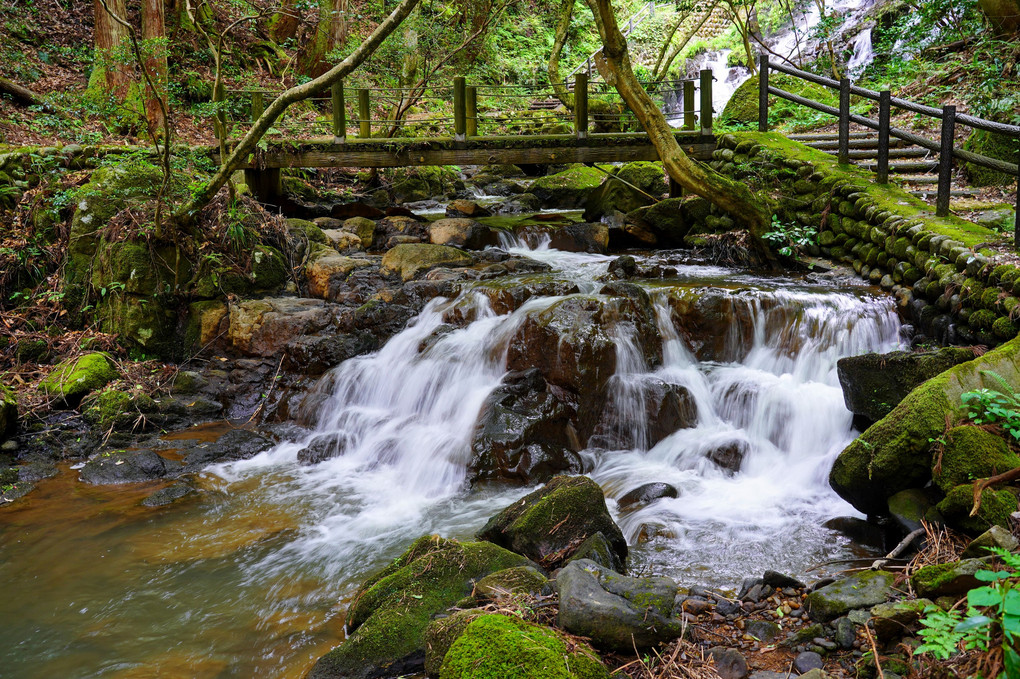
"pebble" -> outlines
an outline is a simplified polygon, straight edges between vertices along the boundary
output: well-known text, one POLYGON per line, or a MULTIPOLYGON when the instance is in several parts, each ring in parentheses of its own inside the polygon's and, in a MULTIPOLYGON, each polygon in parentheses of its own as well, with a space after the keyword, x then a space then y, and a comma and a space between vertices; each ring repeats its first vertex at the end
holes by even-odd
POLYGON ((834 650, 838 647, 837 643, 820 637, 815 637, 812 641, 818 646, 824 649, 829 650, 834 650))
POLYGON ((722 679, 743 679, 747 676, 748 670, 746 661, 742 654, 734 649, 717 647, 710 650, 713 657, 716 671, 722 679))
POLYGON ((847 617, 842 617, 834 622, 835 632, 835 637, 836 642, 841 648, 849 650, 854 647, 856 640, 856 630, 854 624, 847 617))
POLYGON ((808 651, 799 654, 794 660, 794 667, 799 674, 803 674, 813 669, 823 669, 824 663, 820 655, 815 652, 808 651))

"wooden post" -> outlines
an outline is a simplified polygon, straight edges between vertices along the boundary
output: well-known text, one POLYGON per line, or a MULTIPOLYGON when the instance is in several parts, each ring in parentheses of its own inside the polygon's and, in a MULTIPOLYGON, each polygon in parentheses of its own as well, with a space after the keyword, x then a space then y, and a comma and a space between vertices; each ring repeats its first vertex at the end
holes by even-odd
POLYGON ((700 71, 700 84, 701 90, 700 94, 701 110, 701 132, 704 136, 712 134, 713 115, 713 108, 712 89, 713 75, 711 70, 706 69, 700 71))
POLYGON ((880 92, 879 109, 879 126, 878 159, 877 179, 879 184, 888 184, 888 179, 890 126, 891 104, 891 94, 889 90, 880 92))
POLYGON ((466 87, 466 133, 468 137, 474 137, 478 136, 477 94, 477 88, 473 86, 466 87))
POLYGON ((850 87, 850 80, 844 77, 840 79, 839 102, 839 117, 838 130, 839 134, 838 147, 838 163, 844 165, 849 163, 849 141, 850 87))
POLYGON ((693 80, 687 80, 683 82, 683 100, 684 122, 684 128, 690 130, 695 129, 695 84, 693 80))
MULTIPOLYGON (((1018 244, 1020 244, 1020 151, 1018 151, 1017 158, 1016 160, 1018 165, 1017 188, 1015 212, 1014 239, 1014 248, 1016 249, 1018 244)), ((1017 139, 1017 146, 1020 150, 1020 136, 1017 139)))
POLYGON ((334 140, 335 145, 345 143, 346 139, 346 116, 344 104, 344 93, 342 80, 334 83, 331 87, 332 111, 332 124, 334 140))
POLYGON ((262 91, 253 91, 251 96, 250 113, 251 121, 253 122, 259 119, 264 112, 265 108, 264 103, 264 96, 262 91))
POLYGON ((575 75, 574 86, 574 105, 575 131, 578 139, 585 139, 588 135, 589 126, 588 105, 588 75, 584 73, 579 73, 575 75))
POLYGON ((456 141, 464 141, 466 138, 466 82, 464 77, 459 76, 454 78, 453 90, 454 106, 454 129, 456 141))
POLYGON ((956 109, 955 105, 945 105, 942 109, 941 144, 939 163, 939 170, 938 191, 936 205, 936 217, 947 217, 949 213, 952 173, 956 109))
POLYGON ((244 169, 245 183, 249 188, 256 199, 260 202, 275 205, 279 205, 283 196, 281 168, 267 168, 263 169, 244 169))
POLYGON ((768 132, 768 117, 769 59, 768 55, 761 55, 759 69, 759 124, 758 126, 759 132, 768 132))
POLYGON ((371 121, 370 98, 370 94, 368 89, 358 89, 358 95, 359 117, 359 136, 362 138, 371 138, 371 121))

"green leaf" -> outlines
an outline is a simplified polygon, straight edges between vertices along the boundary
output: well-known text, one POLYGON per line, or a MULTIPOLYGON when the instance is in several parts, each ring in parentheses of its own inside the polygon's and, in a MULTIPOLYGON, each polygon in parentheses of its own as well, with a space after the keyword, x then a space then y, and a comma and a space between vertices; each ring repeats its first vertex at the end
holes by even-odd
POLYGON ((1016 615, 1020 616, 1020 591, 1011 588, 1006 594, 1003 601, 1004 603, 1003 612, 1008 615, 1016 615))
POLYGON ((967 596, 968 604, 972 606, 994 606, 999 605, 1002 601, 1002 596, 996 589, 989 587, 981 587, 970 590, 967 596))
POLYGON ((969 617, 954 627, 955 632, 965 633, 988 626, 993 622, 993 619, 987 616, 981 615, 969 617))
POLYGON ((1011 573, 1004 571, 999 571, 995 572, 984 570, 978 570, 974 576, 976 580, 986 582, 995 582, 999 580, 1007 579, 1011 577, 1011 573))

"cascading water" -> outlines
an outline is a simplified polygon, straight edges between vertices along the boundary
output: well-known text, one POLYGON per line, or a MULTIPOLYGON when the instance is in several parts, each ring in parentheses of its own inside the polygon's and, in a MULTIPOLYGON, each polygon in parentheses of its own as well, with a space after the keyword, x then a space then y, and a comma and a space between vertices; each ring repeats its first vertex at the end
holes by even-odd
MULTIPOLYGON (((505 373, 508 343, 524 321, 564 298, 535 296, 510 314, 494 314, 484 287, 515 285, 513 275, 469 284, 457 300, 436 299, 405 329, 374 354, 346 361, 325 378, 307 402, 317 420, 315 430, 249 460, 212 467, 198 500, 152 512, 137 510, 139 495, 110 490, 112 501, 76 496, 63 485, 40 489, 42 503, 36 513, 6 515, 18 522, 0 527, 6 561, 0 562, 0 579, 33 584, 5 594, 0 642, 5 676, 134 676, 155 667, 167 676, 299 676, 336 642, 349 598, 361 581, 424 532, 468 538, 494 513, 530 489, 468 490, 466 466, 478 410, 505 373), (70 496, 77 502, 56 513, 47 503, 70 496), (470 321, 446 323, 453 315, 470 321)), ((763 280, 718 267, 680 265, 675 278, 640 283, 651 296, 663 348, 661 366, 648 365, 637 334, 624 322, 604 329, 615 345, 617 370, 610 382, 613 421, 603 423, 612 440, 626 442, 620 449, 590 448, 581 455, 612 501, 647 481, 666 481, 679 489, 679 497, 616 513, 632 547, 631 568, 674 575, 683 582, 735 587, 741 578, 773 567, 796 575, 815 562, 855 555, 848 540, 820 525, 827 519, 853 512, 826 485, 831 457, 851 438, 851 425, 835 376, 835 359, 845 355, 893 348, 898 326, 891 301, 861 287, 841 288, 781 278, 763 280), (654 442, 643 409, 648 390, 662 384, 683 386, 696 413, 696 424, 654 442), (724 300, 726 329, 709 331, 677 313, 711 299, 724 300), (719 467, 719 450, 741 461, 736 472, 719 467)), ((559 252, 537 242, 537 249, 514 248, 555 268, 548 276, 592 295, 601 287, 610 257, 559 252)))
POLYGON ((850 77, 857 77, 871 64, 874 59, 871 30, 867 28, 858 34, 851 42, 853 53, 847 64, 847 70, 850 77))

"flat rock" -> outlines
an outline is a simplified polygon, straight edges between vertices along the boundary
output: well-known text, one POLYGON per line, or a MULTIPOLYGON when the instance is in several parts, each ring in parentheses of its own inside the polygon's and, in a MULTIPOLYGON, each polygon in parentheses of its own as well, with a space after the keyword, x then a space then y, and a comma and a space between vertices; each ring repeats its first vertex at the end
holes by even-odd
POLYGON ((843 615, 854 609, 869 608, 886 601, 892 593, 892 585, 895 579, 894 574, 884 571, 869 571, 856 574, 829 584, 809 594, 806 599, 806 607, 811 619, 822 622, 827 622, 843 615))

